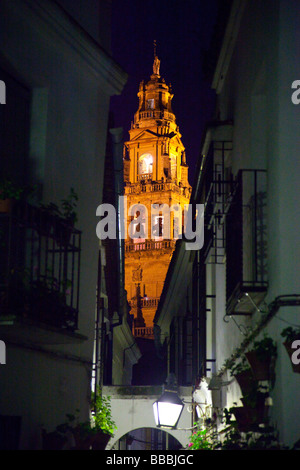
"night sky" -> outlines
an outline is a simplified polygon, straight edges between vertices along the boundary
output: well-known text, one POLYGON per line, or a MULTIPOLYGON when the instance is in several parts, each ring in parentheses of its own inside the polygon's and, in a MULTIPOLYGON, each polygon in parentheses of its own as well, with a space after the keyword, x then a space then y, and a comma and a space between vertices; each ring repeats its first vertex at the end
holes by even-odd
POLYGON ((190 168, 189 175, 189 180, 192 185, 196 162, 200 152, 200 143, 205 124, 208 120, 212 120, 214 109, 214 94, 211 88, 211 83, 205 77, 203 66, 203 54, 209 47, 217 12, 217 1, 191 0, 113 0, 112 27, 112 56, 129 75, 127 83, 121 95, 112 98, 111 107, 114 117, 114 127, 124 127, 124 141, 129 138, 128 131, 138 106, 137 94, 140 81, 150 79, 154 57, 153 41, 157 42, 157 54, 161 62, 160 67, 160 73, 167 83, 172 85, 173 98, 172 105, 177 124, 182 135, 182 141, 186 148, 187 162, 190 168))

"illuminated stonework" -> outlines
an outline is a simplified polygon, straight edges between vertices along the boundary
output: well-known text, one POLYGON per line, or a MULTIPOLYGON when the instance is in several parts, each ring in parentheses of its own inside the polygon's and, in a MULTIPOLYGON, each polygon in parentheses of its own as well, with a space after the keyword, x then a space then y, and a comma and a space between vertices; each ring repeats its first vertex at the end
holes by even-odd
MULTIPOLYGON (((173 95, 170 87, 160 75, 160 61, 155 57, 153 67, 153 73, 147 83, 141 81, 138 94, 139 105, 129 132, 130 140, 124 143, 124 168, 125 194, 128 208, 135 204, 143 204, 147 209, 149 233, 150 238, 151 216, 151 204, 167 204, 169 208, 174 204, 178 204, 183 208, 189 201, 191 190, 188 180, 188 167, 186 163, 185 150, 171 105, 173 95)), ((151 336, 154 317, 176 241, 173 237, 173 227, 174 219, 171 214, 170 236, 167 240, 163 235, 164 217, 163 212, 159 212, 152 221, 158 228, 158 236, 154 239, 141 237, 137 239, 126 238, 125 243, 125 286, 134 317, 134 336, 151 336)), ((139 231, 143 234, 143 226, 147 227, 143 214, 137 214, 142 222, 139 227, 139 231)), ((127 225, 131 223, 131 218, 127 217, 127 225)))

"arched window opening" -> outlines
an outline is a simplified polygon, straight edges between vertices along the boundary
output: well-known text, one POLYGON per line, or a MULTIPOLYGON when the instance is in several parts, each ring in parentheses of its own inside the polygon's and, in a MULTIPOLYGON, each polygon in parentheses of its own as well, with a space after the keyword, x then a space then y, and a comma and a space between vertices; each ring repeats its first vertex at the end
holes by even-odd
POLYGON ((138 165, 138 169, 139 179, 144 179, 149 178, 152 176, 153 170, 153 157, 151 154, 147 153, 148 154, 143 154, 139 159, 138 165))

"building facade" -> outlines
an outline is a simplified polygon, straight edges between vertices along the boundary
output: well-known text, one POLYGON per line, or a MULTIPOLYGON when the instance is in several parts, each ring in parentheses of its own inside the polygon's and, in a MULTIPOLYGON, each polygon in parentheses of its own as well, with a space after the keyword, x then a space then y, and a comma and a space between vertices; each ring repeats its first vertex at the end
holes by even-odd
POLYGON ((138 95, 139 105, 129 132, 130 138, 124 145, 124 172, 126 207, 125 212, 127 236, 125 243, 125 286, 134 318, 134 335, 153 337, 153 320, 163 286, 168 267, 182 223, 182 216, 177 215, 189 201, 190 189, 185 152, 178 126, 171 105, 173 95, 171 89, 160 75, 160 60, 155 55, 152 74, 149 81, 140 83, 138 95), (173 205, 174 210, 170 211, 173 205))
MULTIPOLYGON (((66 420, 66 413, 72 414, 79 408, 79 419, 86 422, 90 416, 92 378, 102 377, 101 347, 104 336, 115 336, 116 355, 122 357, 125 348, 125 364, 111 361, 110 383, 130 383, 130 374, 125 368, 137 360, 132 346, 133 338, 120 302, 115 304, 116 291, 119 298, 124 286, 119 284, 111 295, 106 274, 105 254, 96 234, 96 208, 103 202, 106 147, 110 96, 121 93, 128 77, 110 56, 110 1, 83 1, 1 1, 0 78, 6 84, 6 103, 0 107, 1 197, 6 183, 11 182, 19 188, 36 187, 35 192, 14 204, 12 211, 0 211, 0 333, 1 345, 5 344, 6 360, 0 367, 0 449, 41 449, 44 445, 42 436, 66 420), (62 199, 76 212, 77 222, 66 233, 61 229, 71 226, 53 210, 56 206, 63 212, 62 199), (116 310, 116 320, 109 314, 116 310)), ((121 271, 122 260, 117 254, 114 265, 121 271)))
POLYGON ((191 257, 182 243, 174 253, 155 320, 155 329, 162 345, 167 337, 169 344, 169 370, 177 375, 179 383, 192 383, 196 394, 201 391, 201 381, 205 380, 209 385, 216 428, 220 430, 223 425, 220 418, 224 409, 245 412, 247 407, 244 391, 237 378, 237 369, 250 371, 252 385, 265 387, 264 416, 257 416, 251 423, 258 433, 264 433, 266 421, 276 429, 276 445, 293 447, 299 439, 299 408, 295 397, 299 395, 299 375, 286 350, 283 332, 287 327, 299 333, 299 280, 296 274, 299 270, 299 221, 294 216, 299 198, 299 141, 296 137, 299 131, 298 106, 292 99, 296 80, 300 73, 297 43, 299 35, 299 4, 295 1, 255 2, 235 0, 229 3, 229 12, 220 44, 215 43, 210 52, 213 64, 212 86, 216 93, 217 103, 215 115, 204 133, 201 145, 201 155, 191 201, 205 204, 205 225, 204 246, 191 257), (268 374, 259 378, 248 354, 264 344, 266 337, 271 340, 276 353, 272 355, 268 374), (180 296, 175 298, 174 293, 179 291, 179 285, 182 289, 180 296))

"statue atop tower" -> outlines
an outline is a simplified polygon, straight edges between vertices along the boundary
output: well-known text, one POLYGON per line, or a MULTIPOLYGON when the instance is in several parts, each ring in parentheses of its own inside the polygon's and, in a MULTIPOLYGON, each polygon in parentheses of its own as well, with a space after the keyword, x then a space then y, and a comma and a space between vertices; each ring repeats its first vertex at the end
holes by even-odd
POLYGON ((157 56, 155 56, 153 66, 153 72, 154 74, 159 76, 160 66, 160 61, 157 56))

